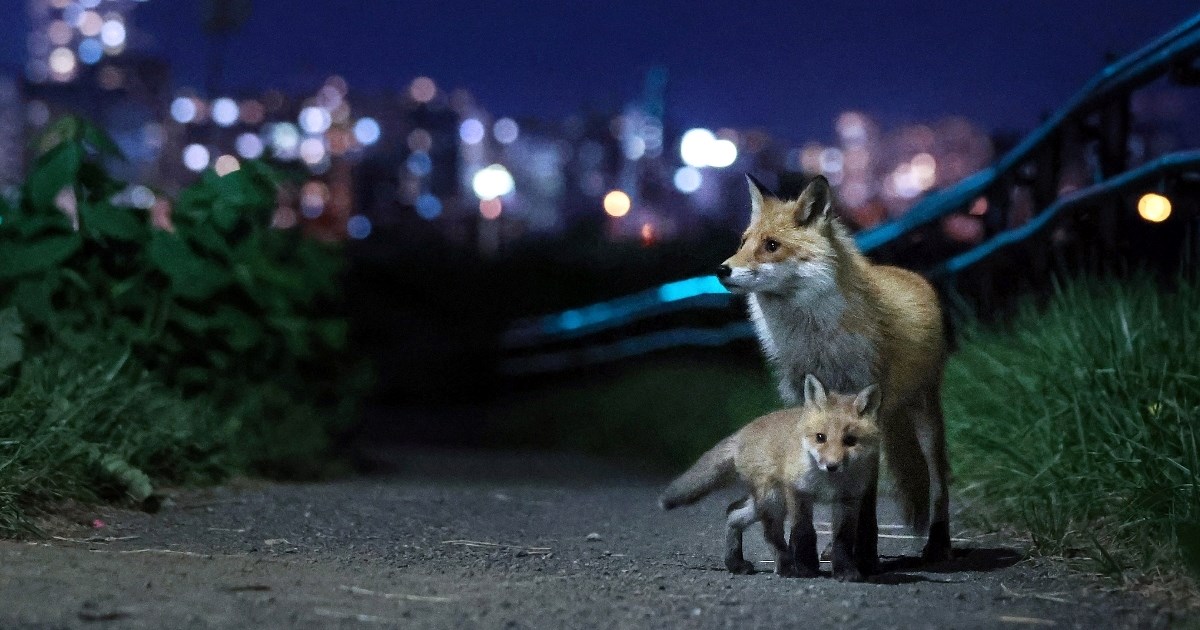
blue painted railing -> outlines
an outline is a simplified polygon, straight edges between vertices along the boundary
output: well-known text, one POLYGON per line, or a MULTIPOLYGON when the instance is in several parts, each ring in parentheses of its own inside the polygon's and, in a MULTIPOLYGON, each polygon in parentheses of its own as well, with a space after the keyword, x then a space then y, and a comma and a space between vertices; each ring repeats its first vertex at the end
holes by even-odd
MULTIPOLYGON (((1069 121, 1095 108, 1097 104, 1145 85, 1166 73, 1172 65, 1200 57, 1200 12, 1137 51, 1105 67, 1064 105, 994 164, 948 188, 929 194, 896 221, 856 234, 856 243, 866 253, 888 244, 919 227, 963 209, 1033 157, 1069 121)), ((573 339, 621 326, 639 319, 695 308, 728 308, 734 300, 713 276, 703 276, 670 283, 631 295, 559 313, 518 321, 502 336, 503 347, 518 351, 547 343, 573 339)), ((1151 179, 1200 168, 1200 151, 1186 151, 1168 155, 1059 198, 1022 226, 1001 232, 979 245, 953 257, 930 270, 932 276, 951 276, 1004 248, 1024 240, 1042 230, 1064 212, 1135 187, 1151 179)), ((627 338, 613 343, 505 359, 504 370, 510 373, 539 373, 604 362, 665 348, 686 345, 722 345, 735 339, 751 337, 754 331, 746 321, 718 329, 679 328, 627 338)))

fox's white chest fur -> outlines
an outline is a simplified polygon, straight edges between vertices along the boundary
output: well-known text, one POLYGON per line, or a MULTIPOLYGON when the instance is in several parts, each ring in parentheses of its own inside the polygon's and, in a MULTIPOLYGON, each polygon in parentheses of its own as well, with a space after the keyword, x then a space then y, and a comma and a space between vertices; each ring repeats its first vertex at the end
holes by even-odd
POLYGON ((757 292, 748 294, 750 317, 765 353, 778 371, 780 396, 790 406, 803 400, 803 385, 806 374, 812 373, 833 392, 856 392, 879 380, 875 370, 877 350, 871 340, 860 334, 848 331, 840 325, 840 319, 847 306, 845 297, 834 287, 820 293, 784 295, 757 292))

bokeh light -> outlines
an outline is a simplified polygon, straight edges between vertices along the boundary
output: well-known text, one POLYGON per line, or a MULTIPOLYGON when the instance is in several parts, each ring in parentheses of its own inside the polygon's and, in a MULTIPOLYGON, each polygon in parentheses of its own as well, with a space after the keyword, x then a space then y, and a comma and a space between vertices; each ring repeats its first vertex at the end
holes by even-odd
POLYGON ((182 157, 185 167, 194 172, 199 172, 207 168, 210 160, 210 154, 207 148, 199 144, 189 144, 183 151, 182 157))
POLYGON ((496 121, 493 126, 493 134, 496 140, 502 144, 510 144, 516 141, 519 135, 519 126, 513 119, 505 117, 496 121))
POLYGON ((443 209, 443 205, 440 199, 431 193, 422 193, 415 201, 415 208, 418 215, 424 219, 429 220, 435 219, 442 214, 443 209))
POLYGON ((423 177, 427 175, 432 171, 433 165, 432 158, 426 153, 421 151, 417 151, 410 154, 406 162, 406 167, 410 173, 418 177, 423 177))
POLYGON ((170 108, 170 114, 175 121, 184 124, 194 121, 198 112, 194 99, 187 97, 177 97, 172 102, 170 108))
POLYGON ((501 216, 503 207, 502 201, 498 198, 485 199, 481 200, 479 207, 480 213, 483 218, 489 220, 495 220, 501 216))
POLYGON ((355 138, 360 144, 369 146, 374 144, 381 138, 381 129, 380 124, 374 119, 369 117, 365 117, 358 120, 355 124, 353 130, 355 138))
POLYGON ((59 75, 68 75, 74 72, 76 65, 76 57, 70 48, 60 47, 53 50, 49 57, 49 65, 52 72, 59 75))
POLYGON ((436 97, 437 91, 436 83, 429 77, 422 76, 414 79, 410 85, 409 92, 412 99, 417 102, 422 103, 427 103, 431 101, 436 97))
POLYGON ((225 154, 217 158, 214 164, 214 170, 218 176, 224 176, 240 170, 240 163, 233 155, 225 154))
POLYGON ((709 148, 708 165, 712 167, 723 168, 730 166, 736 161, 738 154, 737 147, 731 140, 723 139, 718 139, 709 148))
POLYGON ((627 193, 620 190, 613 190, 606 194, 603 200, 603 206, 606 213, 611 216, 617 218, 625 216, 629 211, 631 207, 631 200, 627 193))
POLYGON ((677 190, 686 194, 692 193, 698 190, 703 182, 703 177, 701 171, 694 167, 689 166, 685 166, 676 170, 673 177, 673 182, 677 190))
POLYGON ((1170 216, 1172 209, 1172 205, 1169 199, 1162 195, 1154 193, 1146 193, 1139 200, 1137 206, 1138 213, 1144 220, 1156 223, 1164 221, 1170 216))
POLYGON ((309 106, 302 109, 298 118, 299 123, 304 132, 312 135, 321 134, 328 130, 332 122, 331 114, 323 108, 314 106, 309 106))
POLYGON ((99 62, 103 56, 103 48, 98 40, 90 38, 80 41, 78 48, 78 57, 81 62, 87 65, 93 65, 99 62))
POLYGON ((324 143, 320 138, 307 138, 300 143, 298 149, 300 158, 308 165, 316 165, 322 161, 326 155, 326 151, 324 143))
POLYGON ((479 199, 492 199, 506 195, 512 192, 515 186, 512 176, 504 166, 497 164, 493 164, 475 173, 472 179, 472 188, 479 199))
POLYGON ((126 40, 126 30, 124 24, 117 20, 107 20, 103 25, 99 33, 101 42, 106 46, 112 48, 117 48, 123 46, 126 40))
POLYGON ((686 165, 694 167, 702 167, 707 166, 709 148, 716 139, 712 132, 706 129, 696 128, 688 131, 683 134, 680 145, 680 155, 686 165))
POLYGON ((258 159, 263 153, 265 148, 263 142, 257 134, 248 132, 239 135, 235 142, 235 148, 238 154, 244 158, 249 159, 258 159))
POLYGON ((346 226, 347 233, 350 238, 359 240, 367 238, 370 234, 372 230, 372 224, 368 217, 361 215, 355 215, 348 218, 346 226))
POLYGON ((232 98, 222 97, 213 101, 211 106, 210 115, 214 123, 222 127, 228 127, 236 123, 239 117, 239 109, 237 104, 232 98))
POLYGON ((486 130, 482 122, 474 118, 470 118, 463 121, 459 128, 459 135, 461 140, 466 144, 472 145, 480 143, 484 138, 486 130))

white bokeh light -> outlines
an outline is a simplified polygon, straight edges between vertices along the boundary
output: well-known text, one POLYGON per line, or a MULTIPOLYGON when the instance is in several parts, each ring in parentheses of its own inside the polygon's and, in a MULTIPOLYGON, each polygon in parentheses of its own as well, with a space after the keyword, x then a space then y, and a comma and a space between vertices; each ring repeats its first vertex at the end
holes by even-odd
POLYGON ((673 182, 677 190, 686 194, 692 193, 698 190, 703 182, 703 177, 701 171, 694 167, 689 166, 685 166, 676 170, 673 178, 673 182))
POLYGON ((465 144, 472 145, 480 143, 484 139, 485 133, 485 129, 483 124, 478 119, 470 118, 463 121, 459 128, 459 134, 460 138, 465 144))
POLYGON ((332 122, 332 118, 330 112, 320 107, 310 106, 304 108, 299 115, 298 120, 301 128, 308 134, 321 134, 328 130, 332 122))
POLYGON ((198 112, 195 102, 190 97, 177 97, 172 102, 170 108, 170 114, 175 121, 184 124, 194 121, 198 112))
POLYGON ((235 147, 239 155, 247 159, 258 159, 263 153, 265 148, 263 142, 257 134, 248 132, 239 135, 235 142, 235 147))
POLYGON ((375 119, 368 117, 364 117, 357 121, 354 126, 353 131, 355 138, 360 144, 367 145, 373 145, 381 138, 381 128, 379 124, 375 119))
POLYGON ((708 166, 709 151, 716 139, 711 131, 701 128, 696 128, 688 131, 683 134, 680 145, 680 155, 686 165, 698 168, 708 166))
POLYGON ((481 200, 492 199, 506 195, 513 191, 515 184, 511 175, 503 165, 493 164, 475 173, 472 179, 472 186, 475 193, 481 200))
POLYGON ((513 119, 505 117, 496 121, 493 126, 493 134, 497 141, 503 144, 509 144, 517 140, 519 133, 519 126, 513 119))
POLYGON ((182 157, 185 167, 192 171, 197 172, 203 171, 208 166, 210 159, 210 154, 207 148, 199 144, 191 144, 184 149, 182 157))
POLYGON ((232 98, 222 97, 213 101, 210 114, 213 122, 222 127, 228 127, 237 122, 239 115, 239 108, 236 102, 232 98))

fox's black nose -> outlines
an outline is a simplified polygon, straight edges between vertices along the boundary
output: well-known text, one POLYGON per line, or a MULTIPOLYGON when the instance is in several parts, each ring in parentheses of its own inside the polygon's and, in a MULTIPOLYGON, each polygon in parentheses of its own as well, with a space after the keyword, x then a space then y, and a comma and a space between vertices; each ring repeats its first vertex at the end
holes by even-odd
POLYGON ((839 466, 839 464, 833 463, 828 463, 826 466, 826 470, 829 472, 834 472, 838 470, 839 466))
POLYGON ((716 274, 718 278, 729 278, 732 274, 732 268, 726 264, 721 264, 717 269, 716 274))

